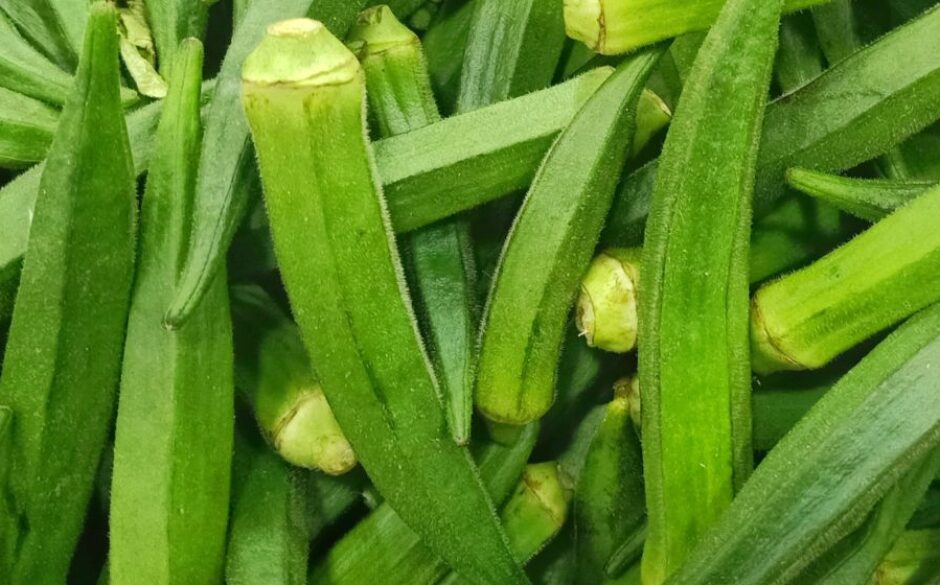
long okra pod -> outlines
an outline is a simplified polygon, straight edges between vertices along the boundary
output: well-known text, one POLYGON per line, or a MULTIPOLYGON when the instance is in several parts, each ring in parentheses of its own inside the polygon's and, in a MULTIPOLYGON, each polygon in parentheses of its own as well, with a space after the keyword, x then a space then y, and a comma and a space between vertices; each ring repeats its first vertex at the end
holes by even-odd
POLYGON ((232 288, 232 310, 235 322, 236 383, 247 399, 263 436, 276 451, 291 464, 309 468, 317 468, 333 475, 345 473, 356 465, 355 454, 338 425, 312 368, 297 327, 261 288, 253 285, 244 285, 232 288))
POLYGON ((10 584, 64 582, 92 490, 96 467, 109 430, 118 378, 134 261, 136 200, 133 170, 125 125, 121 111, 115 10, 107 3, 93 5, 75 92, 63 111, 44 172, 33 221, 0 382, 0 402, 13 410, 13 421, 2 462, 7 471, 0 526, 0 572, 10 584))
POLYGON ((791 168, 786 173, 787 182, 790 186, 806 194, 820 199, 852 215, 871 222, 876 222, 923 193, 937 182, 924 180, 864 179, 836 175, 800 168, 791 168))
POLYGON ((473 1, 453 0, 446 0, 439 12, 435 22, 424 35, 422 40, 427 54, 429 74, 442 111, 446 114, 455 111, 465 48, 474 11, 473 1))
POLYGON ((519 425, 543 416, 554 400, 556 369, 567 318, 580 277, 589 262, 613 194, 618 170, 623 166, 631 145, 637 101, 648 76, 663 50, 658 48, 643 52, 623 64, 582 109, 549 151, 507 238, 487 302, 481 337, 480 359, 475 401, 482 414, 495 421, 519 425))
POLYGON ((197 310, 186 330, 170 331, 161 326, 162 314, 174 291, 187 246, 200 139, 200 98, 203 60, 201 43, 193 39, 181 45, 155 143, 156 157, 150 166, 143 203, 140 260, 131 303, 116 426, 114 475, 112 481, 110 571, 113 585, 136 583, 210 583, 222 576, 228 506, 233 423, 232 339, 227 287, 223 273, 210 289, 208 301, 197 310))
POLYGON ((436 380, 417 332, 413 312, 400 278, 402 270, 375 174, 363 119, 364 78, 356 57, 319 22, 300 19, 273 25, 264 40, 246 61, 243 73, 243 100, 258 154, 276 251, 283 278, 308 349, 339 422, 378 490, 429 546, 465 577, 484 583, 526 583, 526 578, 511 556, 489 499, 469 454, 450 439, 436 380))
MULTIPOLYGON (((476 283, 475 268, 468 223, 464 220, 455 218, 416 231, 401 241, 406 261, 414 278, 413 298, 428 350, 441 386, 448 423, 454 440, 461 446, 469 442, 473 403, 473 378, 477 313, 475 309, 476 283)), ((438 122, 440 118, 434 99, 420 42, 416 35, 398 21, 388 8, 381 6, 362 13, 358 26, 351 31, 350 41, 364 43, 359 55, 364 69, 372 117, 376 119, 381 136, 401 134, 438 122)))
POLYGON ((940 355, 940 306, 934 306, 908 321, 867 356, 811 409, 790 433, 768 454, 718 523, 670 582, 680 585, 732 582, 744 585, 772 582, 788 582, 820 555, 863 522, 868 513, 897 480, 940 442, 940 378, 933 373, 940 355))
POLYGON ((736 489, 743 484, 751 468, 750 372, 747 366, 748 330, 748 255, 752 190, 760 131, 776 47, 781 1, 733 0, 727 2, 698 53, 667 135, 654 192, 642 263, 644 286, 640 297, 639 374, 644 398, 642 428, 649 531, 642 562, 643 584, 658 585, 677 569, 701 537, 729 505, 736 489))
POLYGON ((51 107, 39 101, 0 87, 0 168, 17 168, 26 166, 45 158, 49 146, 58 120, 58 112, 51 107))
POLYGON ((751 329, 752 365, 757 373, 818 368, 851 347, 940 299, 940 232, 935 228, 940 215, 940 187, 935 187, 879 222, 845 245, 803 269, 763 286, 754 296, 752 303, 751 329))

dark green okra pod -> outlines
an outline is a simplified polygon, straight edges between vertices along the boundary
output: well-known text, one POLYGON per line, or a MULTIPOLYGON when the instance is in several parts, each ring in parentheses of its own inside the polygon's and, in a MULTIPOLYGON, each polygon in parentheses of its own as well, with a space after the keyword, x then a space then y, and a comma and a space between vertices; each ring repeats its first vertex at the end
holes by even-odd
POLYGON ((331 475, 344 474, 356 465, 355 454, 339 427, 311 365, 298 328, 282 311, 264 290, 254 285, 244 285, 232 288, 232 310, 235 322, 236 384, 246 397, 262 434, 272 448, 291 464, 312 469, 320 469, 331 475))
POLYGON ((161 326, 162 315, 175 290, 189 238, 190 221, 201 134, 200 109, 203 57, 202 45, 194 38, 181 44, 155 142, 155 157, 150 166, 143 202, 140 259, 132 297, 124 357, 116 429, 110 515, 110 578, 113 585, 137 583, 208 583, 220 579, 223 567, 228 509, 233 423, 232 339, 226 278, 222 273, 185 329, 173 332, 161 326))
POLYGON ((786 173, 787 182, 791 187, 804 193, 822 200, 852 215, 867 221, 876 222, 912 200, 934 186, 937 182, 924 180, 866 179, 840 176, 801 168, 791 168, 786 173))
POLYGON ((935 585, 937 577, 940 573, 940 529, 906 530, 891 550, 881 562, 876 572, 879 585, 935 585))
MULTIPOLYGON (((413 298, 428 350, 440 383, 450 430, 456 443, 463 445, 469 443, 473 404, 472 400, 477 318, 475 307, 476 272, 470 240, 469 226, 465 220, 454 218, 416 231, 401 240, 405 262, 414 278, 413 298)), ((420 42, 416 35, 398 21, 387 7, 380 6, 363 12, 357 25, 351 32, 349 41, 362 44, 359 54, 365 73, 371 116, 377 121, 381 136, 401 134, 438 122, 440 118, 434 99, 420 42)))
POLYGON ((697 55, 666 139, 654 192, 643 257, 639 321, 639 373, 643 396, 643 448, 649 531, 642 562, 644 585, 659 585, 677 570, 702 536, 730 504, 735 490, 745 482, 752 464, 750 405, 751 384, 748 363, 748 255, 752 192, 761 125, 776 47, 781 0, 731 0, 725 5, 697 55))
POLYGON ((64 583, 93 487, 96 467, 111 424, 134 265, 136 200, 133 168, 120 100, 116 16, 112 5, 102 3, 93 5, 74 94, 62 112, 42 179, 0 381, 0 403, 11 408, 14 416, 2 461, 6 477, 0 525, 0 571, 10 585, 64 583))
POLYGON ((526 583, 526 578, 511 556, 492 506, 468 452, 450 439, 435 377, 428 361, 401 278, 402 271, 374 167, 363 118, 364 77, 356 57, 319 22, 300 18, 272 26, 264 40, 246 61, 243 73, 243 100, 259 159, 276 252, 284 281, 307 346, 335 415, 378 490, 427 545, 467 578, 494 584, 526 583))
POLYGON ((633 134, 636 105, 647 77, 664 49, 658 48, 641 53, 625 62, 589 101, 555 142, 542 164, 508 236, 489 295, 481 335, 481 347, 475 403, 484 415, 497 422, 520 424, 537 419, 547 412, 554 400, 556 369, 567 319, 579 279, 588 264, 613 194, 618 172, 627 158, 633 134))
POLYGON ((774 68, 774 77, 783 94, 788 93, 800 88, 824 71, 824 57, 817 40, 813 23, 810 14, 806 12, 798 12, 782 19, 779 35, 779 45, 774 68))

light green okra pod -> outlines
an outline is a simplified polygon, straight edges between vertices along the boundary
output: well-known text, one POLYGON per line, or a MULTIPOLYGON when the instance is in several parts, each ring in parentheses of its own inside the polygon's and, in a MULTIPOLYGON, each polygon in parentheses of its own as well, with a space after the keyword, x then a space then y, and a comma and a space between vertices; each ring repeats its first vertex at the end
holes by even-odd
POLYGON ((227 288, 223 273, 210 290, 208 301, 197 310, 187 328, 172 332, 161 326, 162 314, 175 289, 187 244, 201 133, 200 102, 203 57, 201 44, 193 39, 181 44, 155 142, 155 157, 150 166, 143 202, 140 259, 130 309, 117 417, 110 515, 110 580, 115 585, 145 582, 158 584, 213 583, 222 577, 228 509, 233 423, 232 341, 227 288))
POLYGON ((848 213, 866 221, 875 222, 883 218, 898 208, 906 204, 935 185, 934 181, 911 179, 906 180, 884 179, 864 179, 834 175, 797 167, 788 170, 786 177, 790 186, 806 194, 820 199, 848 213))
POLYGON ((0 403, 12 409, 13 418, 2 464, 6 478, 0 525, 0 572, 11 585, 63 583, 79 536, 113 413, 134 263, 136 200, 133 166, 121 107, 115 10, 107 3, 93 6, 74 93, 62 113, 42 179, 0 381, 0 403))
POLYGON ((639 374, 643 395, 643 457, 649 531, 642 562, 643 585, 659 585, 678 569, 706 531, 730 505, 734 492, 745 482, 752 465, 750 402, 751 384, 748 363, 748 266, 752 194, 760 133, 776 47, 782 1, 778 0, 729 0, 709 32, 693 64, 666 139, 654 191, 643 256, 639 322, 639 374))
POLYGON ((257 151, 279 265, 296 317, 330 403, 342 427, 378 490, 428 546, 466 577, 479 582, 506 585, 528 582, 511 555, 492 505, 468 452, 450 440, 437 383, 421 342, 402 280, 402 271, 363 123, 364 77, 356 57, 318 21, 299 19, 273 25, 264 40, 246 61, 243 73, 243 100, 257 151))

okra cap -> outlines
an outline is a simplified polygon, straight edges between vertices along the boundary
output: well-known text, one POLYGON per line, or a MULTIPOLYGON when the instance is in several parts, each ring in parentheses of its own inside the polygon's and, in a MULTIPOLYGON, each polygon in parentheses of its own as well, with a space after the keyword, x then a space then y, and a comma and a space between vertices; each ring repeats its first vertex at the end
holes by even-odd
POLYGON ((404 47, 418 47, 419 39, 415 33, 396 18, 392 10, 387 5, 378 5, 361 12, 356 22, 348 34, 347 42, 351 49, 359 54, 362 58, 404 47))
POLYGON ((319 469, 330 475, 339 475, 347 472, 354 468, 357 462, 356 456, 334 416, 322 390, 318 387, 302 394, 292 408, 281 419, 274 430, 272 442, 278 453, 291 464, 311 469, 319 469))
POLYGON ((636 346, 638 323, 638 287, 640 250, 613 249, 604 251, 593 260, 582 282, 576 309, 576 324, 589 346, 617 353, 627 353, 636 346))

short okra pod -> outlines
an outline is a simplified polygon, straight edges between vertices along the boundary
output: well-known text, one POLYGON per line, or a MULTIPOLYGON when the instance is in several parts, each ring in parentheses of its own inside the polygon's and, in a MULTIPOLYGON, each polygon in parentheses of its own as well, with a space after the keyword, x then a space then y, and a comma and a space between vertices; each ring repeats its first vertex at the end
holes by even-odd
POLYGON ((136 204, 134 173, 120 99, 116 14, 110 3, 93 4, 74 92, 63 110, 42 176, 39 196, 29 234, 29 251, 24 263, 0 380, 0 403, 12 410, 13 420, 2 457, 5 479, 0 526, 0 571, 8 583, 64 583, 93 487, 96 469, 111 424, 135 258, 136 204))
POLYGON ((401 279, 402 271, 363 120, 364 76, 356 57, 318 21, 299 19, 274 24, 243 68, 243 100, 259 159, 266 202, 282 277, 304 340, 336 417, 378 490, 428 546, 467 578, 494 584, 527 583, 527 579, 513 559, 470 454, 450 440, 435 377, 419 337, 411 306, 401 279))
POLYGON ((519 425, 538 418, 548 410, 554 400, 556 368, 568 315, 580 276, 588 264, 613 195, 618 169, 623 168, 633 135, 636 105, 647 77, 664 49, 655 48, 628 59, 585 105, 549 151, 506 240, 487 303, 481 335, 481 346, 475 405, 485 416, 496 421, 519 425), (598 146, 597 135, 604 137, 598 146))
POLYGON ((252 284, 232 288, 232 309, 234 318, 236 359, 235 366, 236 384, 246 397, 264 438, 284 459, 294 465, 323 471, 332 475, 344 474, 356 465, 355 454, 342 432, 328 404, 305 349, 298 329, 263 289, 252 284))
POLYGON ((937 182, 922 180, 862 179, 835 175, 797 167, 788 170, 786 176, 788 185, 806 194, 820 199, 852 215, 867 221, 876 222, 912 200, 934 186, 937 182))
POLYGON ((940 215, 940 187, 934 187, 837 250, 803 269, 761 287, 753 297, 751 313, 751 330, 752 366, 757 373, 818 368, 851 347, 940 299, 940 232, 935 228, 940 215))

